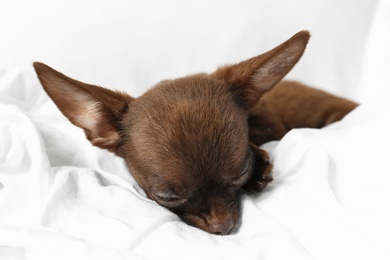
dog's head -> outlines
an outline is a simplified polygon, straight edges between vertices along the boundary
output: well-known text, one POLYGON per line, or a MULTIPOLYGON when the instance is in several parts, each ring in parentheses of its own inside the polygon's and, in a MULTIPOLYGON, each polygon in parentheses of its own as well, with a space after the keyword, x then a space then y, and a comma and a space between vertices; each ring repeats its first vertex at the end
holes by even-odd
POLYGON ((87 84, 74 80, 41 63, 34 63, 34 67, 45 90, 65 116, 74 124, 84 129, 87 137, 93 145, 106 149, 124 158, 132 175, 149 197, 178 215, 187 223, 211 233, 229 234, 237 222, 240 208, 240 196, 243 186, 249 183, 256 183, 254 171, 255 163, 264 161, 259 150, 248 140, 248 112, 258 101, 263 93, 269 90, 285 76, 302 56, 310 34, 303 30, 273 50, 237 64, 222 67, 210 74, 199 74, 177 79, 163 81, 137 99, 126 94, 87 84))

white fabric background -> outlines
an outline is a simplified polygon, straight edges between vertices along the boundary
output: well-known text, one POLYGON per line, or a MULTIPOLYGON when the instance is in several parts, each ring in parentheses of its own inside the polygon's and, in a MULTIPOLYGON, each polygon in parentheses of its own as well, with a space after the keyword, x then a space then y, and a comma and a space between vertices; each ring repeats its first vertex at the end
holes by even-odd
POLYGON ((390 1, 288 1, 271 1, 145 1, 1 1, 0 6, 0 66, 0 142, 0 259, 247 259, 390 259, 389 190, 390 174, 388 162, 390 104, 387 75, 390 53, 385 44, 388 38, 390 1), (43 92, 31 70, 31 60, 41 60, 78 79, 114 88, 124 89, 137 96, 161 79, 193 72, 213 70, 217 65, 250 57, 275 46, 300 29, 311 29, 313 38, 302 61, 288 76, 333 92, 360 99, 364 104, 341 121, 321 130, 303 129, 292 131, 280 141, 266 144, 273 160, 275 181, 259 196, 244 196, 241 228, 237 233, 226 237, 211 235, 182 223, 176 216, 145 197, 125 168, 122 160, 89 144, 82 132, 67 121, 43 92))
POLYGON ((116 89, 126 89, 136 97, 162 79, 181 76, 191 73, 210 72, 222 64, 241 61, 271 49, 300 30, 306 29, 311 31, 313 36, 302 60, 289 76, 335 93, 354 97, 361 72, 361 60, 371 20, 378 0, 280 0, 274 1, 238 0, 194 1, 188 0, 148 1, 134 0, 129 1, 93 0, 74 1, 64 0, 11 0, 5 0, 0 2, 0 67, 13 67, 31 69, 31 62, 35 60, 42 61, 78 79, 116 89))

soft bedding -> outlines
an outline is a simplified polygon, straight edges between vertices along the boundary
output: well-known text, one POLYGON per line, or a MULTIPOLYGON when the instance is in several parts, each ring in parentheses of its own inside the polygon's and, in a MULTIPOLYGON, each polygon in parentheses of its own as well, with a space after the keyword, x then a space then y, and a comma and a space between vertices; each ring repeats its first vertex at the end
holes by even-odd
MULTIPOLYGON (((8 68, 0 69, 0 259, 160 259, 386 259, 390 259, 390 167, 388 163, 390 142, 390 88, 388 81, 390 58, 388 47, 382 43, 389 41, 390 7, 389 1, 381 1, 371 25, 362 67, 361 79, 354 94, 363 103, 341 121, 322 129, 299 129, 291 131, 280 141, 268 143, 263 147, 270 153, 274 167, 274 181, 259 195, 244 195, 240 228, 230 236, 215 236, 186 225, 176 216, 147 198, 128 172, 122 160, 107 152, 92 146, 86 139, 83 132, 68 122, 46 95, 32 72, 8 68)), ((346 79, 342 73, 340 82, 346 79)), ((302 67, 310 71, 310 66, 302 67)))
POLYGON ((390 111, 389 96, 383 96, 374 102, 360 106, 342 121, 320 130, 310 129, 293 130, 280 141, 267 144, 265 148, 270 151, 274 166, 274 181, 261 195, 245 196, 243 202, 241 227, 235 234, 228 236, 214 236, 184 224, 178 217, 146 198, 127 172, 121 159, 90 145, 84 138, 83 133, 69 123, 60 113, 42 91, 35 93, 34 103, 29 98, 31 89, 39 90, 39 85, 32 75, 1 71, 0 126, 0 255, 16 259, 198 259, 206 258, 225 259, 302 259, 388 259, 390 255, 388 244, 390 240, 389 207, 390 190, 388 186, 390 179, 387 148, 390 144, 390 111))

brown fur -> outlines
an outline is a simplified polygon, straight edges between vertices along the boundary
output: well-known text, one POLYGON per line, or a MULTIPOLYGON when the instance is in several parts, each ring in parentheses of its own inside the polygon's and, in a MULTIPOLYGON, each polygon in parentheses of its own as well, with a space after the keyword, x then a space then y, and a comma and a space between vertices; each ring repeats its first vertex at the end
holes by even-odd
POLYGON ((294 128, 320 128, 342 119, 348 113, 356 107, 356 103, 343 98, 332 95, 323 91, 308 87, 298 82, 288 81, 282 81, 274 87, 272 91, 266 93, 250 112, 248 121, 250 130, 249 135, 251 140, 254 144, 259 145, 272 140, 279 140, 290 130, 294 128))
POLYGON ((260 192, 272 179, 271 172, 272 166, 269 162, 268 153, 257 147, 267 141, 280 139, 288 130, 298 127, 321 127, 340 119, 357 105, 352 102, 305 86, 299 83, 286 81, 277 84, 299 60, 309 39, 309 32, 302 31, 269 52, 236 64, 222 67, 210 74, 199 74, 177 79, 162 81, 139 98, 133 98, 126 94, 79 82, 64 75, 41 63, 34 63, 34 67, 45 90, 65 115, 74 124, 84 129, 87 137, 94 145, 111 151, 124 158, 131 173, 150 199, 167 208, 179 216, 187 223, 211 233, 220 234, 229 234, 236 225, 240 210, 240 197, 243 191, 252 192, 260 192))

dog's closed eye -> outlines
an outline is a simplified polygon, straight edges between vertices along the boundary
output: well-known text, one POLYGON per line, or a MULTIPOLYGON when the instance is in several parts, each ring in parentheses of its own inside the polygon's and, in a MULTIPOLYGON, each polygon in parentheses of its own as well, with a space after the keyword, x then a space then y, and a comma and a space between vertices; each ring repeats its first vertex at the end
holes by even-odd
POLYGON ((241 169, 240 176, 236 179, 233 181, 233 185, 238 186, 243 186, 250 178, 252 174, 253 168, 253 158, 252 153, 248 153, 247 159, 245 161, 241 169))
POLYGON ((252 167, 252 158, 248 158, 245 163, 243 169, 242 167, 241 176, 248 174, 252 167))
POLYGON ((165 192, 155 191, 151 193, 153 197, 160 205, 166 206, 164 207, 170 208, 177 207, 183 204, 188 200, 172 192, 165 192))

